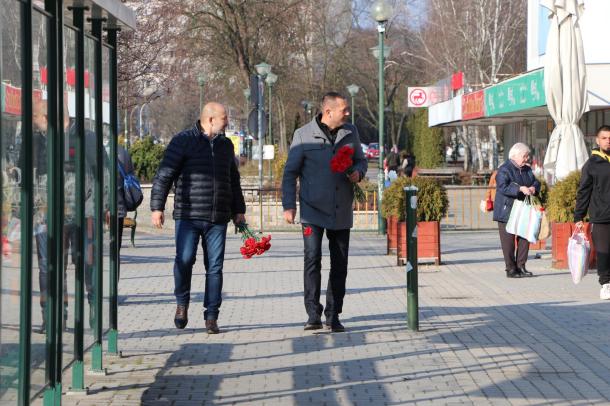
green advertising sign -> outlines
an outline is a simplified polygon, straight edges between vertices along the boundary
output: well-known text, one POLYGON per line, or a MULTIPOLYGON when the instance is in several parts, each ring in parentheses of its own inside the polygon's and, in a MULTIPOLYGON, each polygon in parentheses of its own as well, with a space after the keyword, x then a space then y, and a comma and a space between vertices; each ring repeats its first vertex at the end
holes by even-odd
POLYGON ((493 116, 501 114, 519 111, 527 109, 546 105, 546 101, 544 87, 544 71, 542 69, 526 74, 488 88, 484 89, 486 114, 488 116, 493 116))

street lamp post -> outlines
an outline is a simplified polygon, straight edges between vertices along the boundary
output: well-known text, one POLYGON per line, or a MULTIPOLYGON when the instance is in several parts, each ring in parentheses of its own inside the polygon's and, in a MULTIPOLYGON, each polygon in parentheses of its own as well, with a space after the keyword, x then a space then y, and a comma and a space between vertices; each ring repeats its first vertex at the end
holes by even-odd
POLYGON ((383 169, 384 151, 384 68, 386 53, 384 46, 384 39, 386 24, 393 12, 392 7, 386 0, 376 0, 371 7, 371 14, 377 23, 379 44, 376 53, 374 48, 373 53, 378 60, 379 80, 378 111, 379 154, 378 169, 378 195, 377 199, 378 221, 378 234, 385 234, 386 230, 385 221, 381 212, 381 208, 384 186, 384 173, 383 169))
POLYGON ((354 126, 355 123, 355 105, 354 100, 356 95, 359 91, 360 87, 354 84, 352 84, 346 87, 351 97, 351 121, 354 126))
MULTIPOLYGON (((139 136, 140 140, 142 140, 144 136, 144 131, 143 133, 144 128, 143 123, 143 110, 148 104, 148 102, 144 102, 140 108, 139 115, 139 136)), ((150 115, 150 110, 149 113, 150 115)))
MULTIPOLYGON (((277 82, 278 76, 270 71, 267 76, 265 81, 268 86, 268 100, 269 98, 268 107, 268 141, 270 145, 274 145, 272 133, 272 89, 273 85, 277 82)), ((270 159, 269 164, 269 179, 271 180, 273 175, 272 172, 272 164, 270 159)))
POLYGON ((264 88, 263 81, 271 71, 271 65, 263 62, 255 66, 258 76, 257 84, 258 88, 258 98, 257 102, 258 114, 258 141, 259 163, 258 167, 259 179, 259 201, 260 223, 260 231, 263 232, 263 218, 262 201, 263 179, 263 127, 264 88))
POLYGON ((308 101, 309 100, 305 100, 301 102, 302 107, 303 107, 305 112, 307 115, 307 119, 310 120, 311 120, 312 109, 313 105, 312 102, 308 101))
POLYGON ((204 94, 203 89, 205 82, 205 76, 204 78, 203 74, 199 74, 198 78, 198 82, 200 93, 200 100, 199 105, 200 103, 200 110, 199 108, 200 113, 203 109, 204 99, 204 94))

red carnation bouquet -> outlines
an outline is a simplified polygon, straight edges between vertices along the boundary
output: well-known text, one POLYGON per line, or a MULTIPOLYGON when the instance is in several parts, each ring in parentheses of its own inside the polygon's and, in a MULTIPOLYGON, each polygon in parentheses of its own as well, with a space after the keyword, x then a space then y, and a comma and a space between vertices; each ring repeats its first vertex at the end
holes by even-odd
POLYGON ((245 259, 249 259, 256 255, 261 255, 270 249, 271 245, 270 243, 271 235, 263 236, 259 233, 252 232, 248 227, 247 223, 242 223, 237 225, 238 231, 242 234, 243 245, 240 249, 240 252, 245 259))
MULTIPOLYGON (((353 167, 353 159, 354 149, 347 145, 343 145, 333 157, 330 163, 332 173, 344 173, 349 177, 355 170, 353 167)), ((352 183, 353 190, 355 199, 362 204, 366 199, 365 195, 361 187, 357 183, 352 183)))

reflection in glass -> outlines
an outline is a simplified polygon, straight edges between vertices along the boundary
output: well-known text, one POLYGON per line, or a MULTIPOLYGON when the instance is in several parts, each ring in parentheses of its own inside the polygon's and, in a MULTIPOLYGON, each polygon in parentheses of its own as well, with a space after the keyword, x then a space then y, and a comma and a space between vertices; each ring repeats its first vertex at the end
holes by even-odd
POLYGON ((79 238, 76 220, 76 169, 75 162, 76 128, 74 119, 75 115, 75 87, 76 83, 75 68, 76 33, 72 29, 65 27, 64 32, 64 103, 64 239, 64 255, 65 277, 67 292, 67 304, 64 310, 65 326, 63 340, 63 366, 72 361, 74 354, 74 335, 75 293, 75 266, 78 258, 77 245, 79 238))
POLYGON ((94 58, 95 40, 85 36, 84 50, 85 86, 85 208, 86 219, 85 224, 84 252, 85 266, 85 287, 86 291, 85 312, 85 330, 84 345, 87 349, 94 341, 93 327, 95 318, 94 297, 94 262, 96 258, 94 240, 95 231, 94 227, 95 223, 94 218, 95 211, 94 198, 94 177, 96 169, 95 110, 94 85, 95 79, 94 58))
MULTIPOLYGON (((109 80, 110 76, 109 72, 110 62, 110 49, 103 46, 102 55, 102 82, 103 139, 104 151, 103 168, 104 180, 103 178, 104 192, 103 201, 104 213, 109 213, 110 206, 109 193, 110 180, 109 155, 109 143, 111 131, 110 124, 110 84, 109 80)), ((103 299, 103 331, 108 331, 109 327, 109 299, 110 277, 110 234, 109 223, 105 222, 103 238, 103 299)))
POLYGON ((21 109, 21 49, 18 45, 20 41, 20 21, 19 2, 12 0, 0 0, 0 72, 1 76, 0 135, 2 140, 0 150, 0 166, 2 173, 1 226, 0 299, 0 405, 12 405, 17 404, 19 339, 20 297, 20 248, 21 242, 19 213, 20 209, 20 195, 21 171, 18 166, 21 143, 22 114, 21 109))
POLYGON ((33 284, 32 322, 33 332, 31 346, 31 392, 33 396, 45 386, 46 334, 48 325, 47 321, 50 308, 49 286, 51 282, 49 278, 48 265, 48 245, 47 222, 48 215, 47 192, 48 175, 47 140, 48 125, 47 80, 47 54, 48 22, 46 17, 35 11, 32 16, 33 48, 33 113, 32 117, 33 127, 32 151, 33 171, 33 264, 32 268, 33 284))

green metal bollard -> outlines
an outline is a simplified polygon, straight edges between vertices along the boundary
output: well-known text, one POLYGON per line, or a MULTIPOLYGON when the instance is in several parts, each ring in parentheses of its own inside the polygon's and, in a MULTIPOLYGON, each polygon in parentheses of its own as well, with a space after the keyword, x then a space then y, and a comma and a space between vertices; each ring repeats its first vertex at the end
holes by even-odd
POLYGON ((418 288, 418 265, 417 242, 417 194, 418 188, 414 186, 404 188, 405 196, 407 240, 407 261, 406 265, 407 279, 407 312, 409 328, 414 331, 419 331, 418 288))

